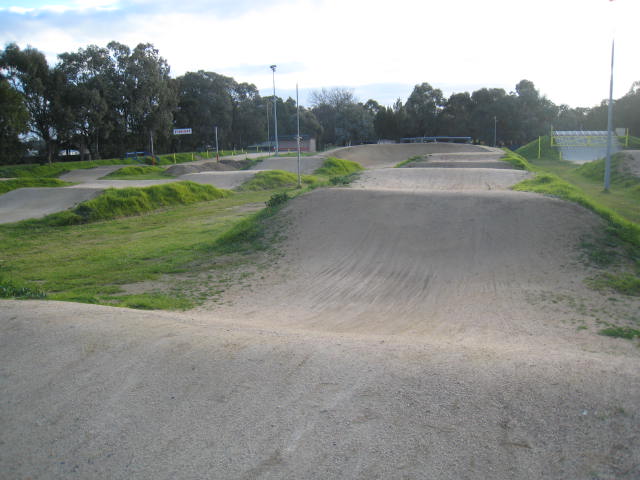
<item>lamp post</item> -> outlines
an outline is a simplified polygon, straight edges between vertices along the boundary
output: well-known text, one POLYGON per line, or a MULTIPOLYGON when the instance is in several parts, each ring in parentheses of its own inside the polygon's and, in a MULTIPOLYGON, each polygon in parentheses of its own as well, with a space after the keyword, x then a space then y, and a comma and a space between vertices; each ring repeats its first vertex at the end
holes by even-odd
POLYGON ((274 109, 274 125, 275 147, 275 156, 278 156, 279 152, 278 136, 277 127, 277 103, 275 89, 275 77, 276 65, 271 65, 270 67, 273 73, 273 93, 274 99, 273 97, 274 109))

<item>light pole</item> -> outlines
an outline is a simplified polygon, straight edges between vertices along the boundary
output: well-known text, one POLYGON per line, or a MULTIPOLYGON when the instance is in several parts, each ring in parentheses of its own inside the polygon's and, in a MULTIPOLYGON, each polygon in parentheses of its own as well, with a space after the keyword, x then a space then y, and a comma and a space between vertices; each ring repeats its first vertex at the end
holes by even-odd
POLYGON ((275 147, 275 156, 278 156, 279 152, 278 136, 277 127, 277 105, 275 89, 275 77, 276 65, 271 65, 270 67, 273 73, 273 93, 274 99, 273 97, 274 109, 274 125, 275 147))
POLYGON ((614 62, 614 52, 615 40, 612 41, 611 58, 610 92, 609 96, 608 113, 608 122, 607 145, 604 178, 604 191, 609 192, 610 182, 611 156, 612 151, 613 107, 613 84, 614 62))

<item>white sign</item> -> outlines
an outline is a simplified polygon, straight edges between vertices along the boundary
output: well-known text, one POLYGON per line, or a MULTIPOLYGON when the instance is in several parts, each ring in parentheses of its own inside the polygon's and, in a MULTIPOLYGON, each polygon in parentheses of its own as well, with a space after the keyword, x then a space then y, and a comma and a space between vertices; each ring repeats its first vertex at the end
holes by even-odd
POLYGON ((192 129, 190 128, 184 128, 180 129, 173 129, 173 134, 176 135, 181 135, 192 134, 192 129))

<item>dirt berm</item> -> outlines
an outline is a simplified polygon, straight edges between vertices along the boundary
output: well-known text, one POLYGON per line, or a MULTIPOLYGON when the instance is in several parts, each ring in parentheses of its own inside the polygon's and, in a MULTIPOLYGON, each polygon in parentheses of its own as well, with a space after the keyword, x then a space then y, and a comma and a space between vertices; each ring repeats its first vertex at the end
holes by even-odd
MULTIPOLYGON (((189 312, 147 312, 58 302, 0 301, 0 471, 5 478, 196 479, 636 479, 640 477, 640 351, 633 342, 599 336, 595 319, 640 310, 639 300, 589 291, 582 281, 593 272, 580 261, 580 239, 604 228, 601 219, 582 208, 553 198, 509 191, 507 187, 528 173, 482 168, 412 168, 367 171, 352 188, 320 189, 292 200, 273 220, 273 232, 287 236, 278 247, 280 262, 230 290, 222 300, 189 312)), ((370 147, 371 164, 394 164, 414 147, 396 150, 392 159, 370 147)), ((486 151, 465 152, 480 162, 486 151)))

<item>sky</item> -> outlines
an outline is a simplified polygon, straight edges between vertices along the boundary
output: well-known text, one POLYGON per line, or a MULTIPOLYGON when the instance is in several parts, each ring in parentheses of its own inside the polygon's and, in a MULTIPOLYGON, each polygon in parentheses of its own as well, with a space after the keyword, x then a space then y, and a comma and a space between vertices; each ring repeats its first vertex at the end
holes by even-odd
POLYGON ((276 94, 281 97, 295 96, 295 87, 300 84, 300 104, 309 105, 310 92, 324 88, 349 88, 363 102, 371 98, 386 106, 400 98, 404 103, 415 85, 427 82, 446 95, 483 88, 502 88, 511 93, 520 80, 529 79, 551 102, 577 107, 592 107, 608 97, 612 41, 615 37, 614 99, 623 96, 640 77, 640 29, 636 28, 640 12, 640 0, 235 0, 0 0, 0 40, 3 46, 12 41, 22 47, 31 46, 45 53, 51 65, 55 64, 59 53, 74 51, 92 44, 103 46, 113 40, 133 47, 139 43, 152 43, 171 66, 172 77, 189 71, 206 70, 233 77, 236 81, 256 84, 262 95, 272 95, 274 79, 269 65, 277 64, 275 76, 276 94))

